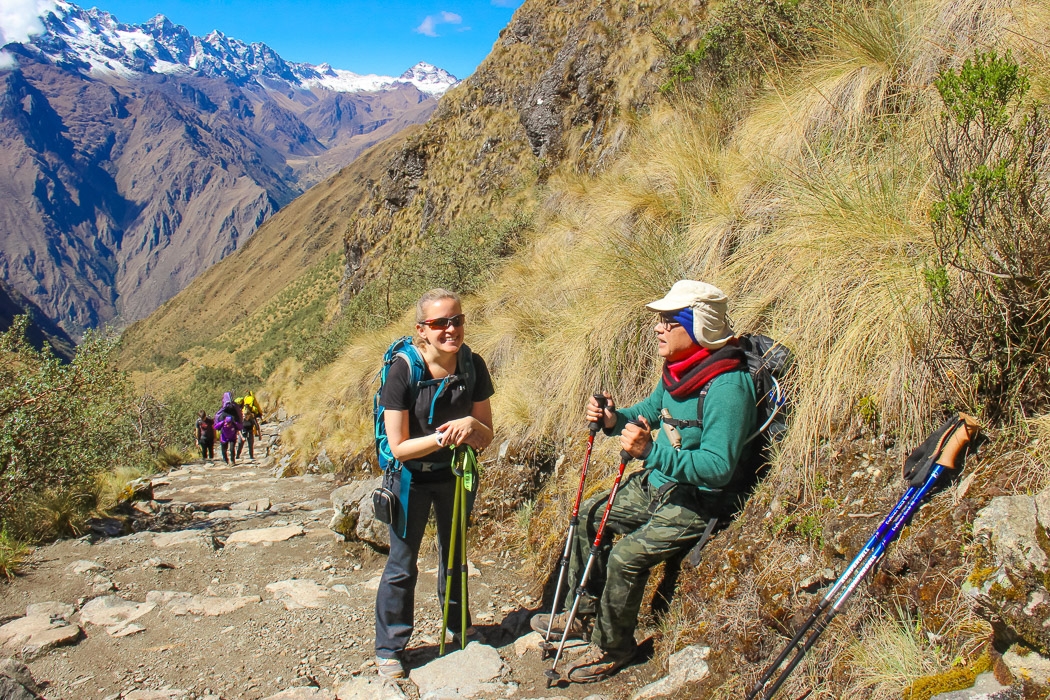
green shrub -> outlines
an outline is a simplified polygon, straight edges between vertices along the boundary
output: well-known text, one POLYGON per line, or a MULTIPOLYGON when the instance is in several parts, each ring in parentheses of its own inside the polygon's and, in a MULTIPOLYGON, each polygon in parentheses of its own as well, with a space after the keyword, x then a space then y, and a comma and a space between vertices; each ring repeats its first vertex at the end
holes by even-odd
POLYGON ((98 474, 120 463, 129 463, 144 459, 145 449, 136 439, 128 408, 133 405, 129 383, 112 361, 115 343, 113 339, 89 332, 84 338, 72 363, 63 365, 46 347, 40 352, 26 342, 27 317, 18 317, 9 330, 0 335, 0 459, 0 526, 34 494, 59 493, 75 494, 88 492, 98 474))
MULTIPOLYGON (((814 30, 822 27, 828 3, 822 0, 730 0, 719 5, 704 24, 701 37, 695 49, 685 49, 657 31, 656 35, 668 52, 667 81, 660 87, 665 93, 697 80, 703 86, 713 84, 723 87, 751 83, 779 61, 795 59, 812 53, 819 35, 814 30)), ((840 4, 835 7, 842 12, 840 4)))
POLYGON ((1023 103, 1030 81, 1010 55, 979 51, 958 70, 945 70, 935 83, 945 105, 934 134, 936 200, 930 213, 942 272, 927 273, 927 280, 939 309, 938 320, 950 347, 934 349, 938 364, 960 392, 959 401, 969 408, 981 407, 991 419, 1044 408, 1050 382, 1050 178, 1050 125, 1038 107, 1023 103))

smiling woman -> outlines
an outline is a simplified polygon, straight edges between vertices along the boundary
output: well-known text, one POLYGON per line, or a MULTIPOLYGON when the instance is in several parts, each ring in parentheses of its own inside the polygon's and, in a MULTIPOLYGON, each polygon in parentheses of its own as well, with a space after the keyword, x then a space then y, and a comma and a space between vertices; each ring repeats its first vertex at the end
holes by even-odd
MULTIPOLYGON (((433 505, 438 533, 438 601, 445 599, 447 554, 452 530, 456 481, 451 466, 453 451, 445 448, 466 445, 480 451, 493 440, 490 398, 495 392, 485 362, 464 344, 465 318, 458 295, 444 289, 432 289, 422 296, 416 307, 416 345, 426 367, 421 381, 413 387, 410 367, 404 358, 397 359, 390 369, 380 395, 389 447, 401 466, 388 473, 384 483, 394 494, 401 494, 402 517, 389 526, 390 552, 378 591, 376 603, 376 664, 381 675, 396 678, 404 676, 400 657, 412 634, 418 553, 433 505)), ((462 627, 456 631, 462 640, 469 627, 469 612, 461 612, 461 602, 467 598, 458 576, 452 576, 448 602, 448 620, 460 621, 462 627)), ((452 570, 458 569, 462 550, 458 549, 452 570)))

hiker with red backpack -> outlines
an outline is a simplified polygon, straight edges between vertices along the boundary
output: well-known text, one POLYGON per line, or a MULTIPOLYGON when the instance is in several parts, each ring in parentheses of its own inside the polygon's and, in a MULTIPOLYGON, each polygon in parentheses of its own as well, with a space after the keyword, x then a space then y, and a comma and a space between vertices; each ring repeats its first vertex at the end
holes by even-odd
MULTIPOLYGON (((459 480, 453 470, 454 448, 481 450, 491 442, 493 434, 490 398, 495 391, 485 362, 464 343, 465 317, 457 294, 440 288, 429 291, 417 302, 415 336, 396 341, 385 355, 381 386, 375 404, 377 449, 385 477, 379 495, 388 497, 384 507, 377 507, 377 516, 389 523, 390 551, 376 597, 376 666, 382 677, 403 678, 402 656, 414 627, 414 592, 418 576, 417 559, 432 507, 437 525, 438 553, 438 599, 446 604, 446 619, 461 622, 453 631, 463 639, 469 628, 469 615, 465 610, 466 589, 459 576, 446 576, 447 571, 463 568, 463 545, 454 548, 451 564, 448 560, 459 480)), ((469 512, 470 498, 464 507, 469 512)))
POLYGON ((214 451, 215 429, 213 420, 204 410, 200 410, 198 416, 195 428, 195 436, 201 455, 201 459, 214 459, 214 451))
POLYGON ((755 385, 748 368, 748 359, 727 319, 728 298, 720 289, 702 282, 685 280, 675 283, 665 297, 646 305, 658 315, 654 329, 663 366, 662 378, 650 396, 625 409, 618 409, 607 391, 602 402, 591 396, 585 408, 586 420, 598 423, 607 435, 619 434, 623 462, 642 459, 644 469, 628 474, 616 492, 599 494, 586 502, 581 511, 582 524, 573 539, 567 588, 577 594, 570 613, 535 615, 530 622, 534 630, 564 638, 590 637, 590 646, 566 673, 569 682, 595 682, 611 676, 635 656, 637 648, 634 636, 643 595, 650 572, 655 565, 682 556, 701 540, 712 513, 720 512, 727 497, 723 492, 752 445, 747 444, 758 427, 755 385), (654 441, 651 431, 662 422, 665 426, 654 441), (612 533, 623 535, 612 545, 612 533))

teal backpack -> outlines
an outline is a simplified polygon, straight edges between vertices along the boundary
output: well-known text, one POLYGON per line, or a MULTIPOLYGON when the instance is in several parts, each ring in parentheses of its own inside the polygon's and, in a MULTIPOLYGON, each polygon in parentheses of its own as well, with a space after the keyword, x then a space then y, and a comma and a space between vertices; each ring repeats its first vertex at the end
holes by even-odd
POLYGON ((411 374, 410 387, 412 404, 414 404, 422 388, 429 386, 439 385, 431 403, 427 426, 432 427, 436 402, 446 389, 462 381, 469 396, 473 394, 476 378, 472 352, 466 344, 462 345, 457 355, 457 373, 438 379, 423 379, 426 372, 425 363, 419 349, 414 346, 410 336, 405 336, 394 341, 383 355, 383 364, 379 373, 380 384, 374 396, 373 407, 375 444, 379 466, 384 472, 400 469, 402 465, 392 454, 387 437, 384 417, 385 409, 379 403, 382 390, 390 368, 396 359, 402 357, 408 365, 411 374))

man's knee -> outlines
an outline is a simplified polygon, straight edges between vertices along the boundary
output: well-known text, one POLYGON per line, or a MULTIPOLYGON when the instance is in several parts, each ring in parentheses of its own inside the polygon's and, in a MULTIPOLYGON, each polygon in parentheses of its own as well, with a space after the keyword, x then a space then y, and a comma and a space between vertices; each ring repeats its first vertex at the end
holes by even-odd
POLYGON ((631 579, 647 573, 657 563, 647 551, 628 546, 630 543, 622 541, 613 547, 610 553, 608 563, 608 578, 624 578, 631 579))

